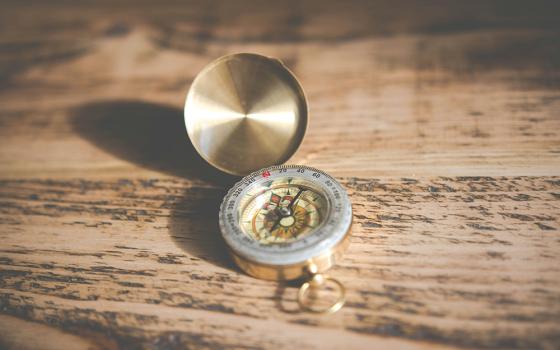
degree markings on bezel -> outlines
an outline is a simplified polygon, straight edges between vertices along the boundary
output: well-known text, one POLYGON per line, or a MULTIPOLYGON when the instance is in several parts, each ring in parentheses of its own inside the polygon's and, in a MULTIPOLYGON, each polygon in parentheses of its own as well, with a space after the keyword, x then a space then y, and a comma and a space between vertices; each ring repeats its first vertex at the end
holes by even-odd
MULTIPOLYGON (((263 169, 240 180, 227 194, 220 209, 220 227, 225 240, 234 251, 251 260, 278 265, 282 261, 287 263, 309 258, 325 249, 336 244, 346 235, 351 223, 352 208, 345 190, 334 178, 320 170, 304 166, 282 165, 263 169), (327 215, 321 220, 322 226, 307 236, 296 241, 264 245, 249 237, 241 229, 239 209, 246 197, 252 197, 254 193, 249 193, 254 186, 261 186, 267 180, 273 182, 285 176, 289 178, 285 180, 291 184, 298 179, 312 183, 323 190, 329 205, 327 215), (271 173, 266 179, 261 176, 266 171, 271 173)), ((306 196, 305 200, 308 204, 315 202, 317 198, 306 196)))

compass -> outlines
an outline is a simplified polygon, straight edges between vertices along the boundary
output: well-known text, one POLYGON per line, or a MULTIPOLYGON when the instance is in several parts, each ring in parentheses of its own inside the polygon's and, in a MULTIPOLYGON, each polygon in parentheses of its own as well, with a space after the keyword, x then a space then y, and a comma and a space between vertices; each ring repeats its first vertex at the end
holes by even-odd
MULTIPOLYGON (((333 311, 341 306, 344 290, 339 282, 322 274, 337 262, 346 247, 352 220, 352 208, 346 192, 338 182, 323 171, 306 166, 294 165, 283 165, 269 167, 250 174, 234 185, 225 197, 220 208, 219 219, 221 232, 236 262, 245 272, 258 278, 276 280, 309 279, 314 283, 318 282, 333 281, 340 290, 339 300, 323 311, 333 311)), ((308 283, 302 285, 301 294, 315 284, 308 283)), ((304 294, 298 299, 303 308, 308 308, 304 302, 304 294)))
POLYGON ((298 292, 298 303, 303 310, 319 313, 336 312, 345 302, 345 288, 339 281, 325 274, 340 258, 347 245, 352 221, 352 207, 344 188, 332 177, 320 170, 301 165, 278 165, 287 161, 296 151, 303 139, 307 126, 308 114, 307 101, 301 86, 291 71, 278 59, 250 53, 240 53, 221 57, 210 63, 194 79, 185 101, 185 124, 190 141, 200 156, 216 169, 234 176, 245 176, 232 187, 223 200, 218 217, 221 233, 234 260, 243 271, 257 278, 272 280, 304 280, 298 292), (334 302, 325 307, 318 307, 308 301, 320 290, 333 288, 338 294, 334 302))

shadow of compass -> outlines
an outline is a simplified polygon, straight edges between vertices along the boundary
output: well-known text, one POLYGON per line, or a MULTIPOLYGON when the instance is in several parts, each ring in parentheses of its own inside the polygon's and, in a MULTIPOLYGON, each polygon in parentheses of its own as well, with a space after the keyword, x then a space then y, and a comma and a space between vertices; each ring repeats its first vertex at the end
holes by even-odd
POLYGON ((223 197, 226 193, 227 189, 219 188, 189 188, 184 190, 179 199, 173 204, 170 217, 168 223, 169 234, 177 246, 187 253, 193 260, 200 259, 224 268, 235 270, 235 266, 229 255, 225 243, 220 233, 218 221, 218 210, 223 197))
POLYGON ((75 109, 72 114, 71 123, 73 130, 82 137, 101 149, 129 162, 170 175, 193 181, 185 184, 180 183, 180 188, 169 189, 165 195, 164 206, 170 210, 168 225, 169 234, 176 245, 188 254, 191 258, 200 259, 216 265, 230 269, 234 266, 228 255, 227 250, 219 232, 218 219, 219 205, 228 188, 235 182, 236 178, 220 172, 211 166, 198 155, 187 136, 183 120, 183 110, 169 106, 132 100, 121 100, 117 101, 102 101, 83 105, 75 109))

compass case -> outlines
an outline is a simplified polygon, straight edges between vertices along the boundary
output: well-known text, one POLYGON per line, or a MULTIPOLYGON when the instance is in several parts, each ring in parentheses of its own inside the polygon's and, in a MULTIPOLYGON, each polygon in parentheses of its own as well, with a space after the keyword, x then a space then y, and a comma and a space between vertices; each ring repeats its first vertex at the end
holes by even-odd
POLYGON ((267 280, 294 280, 303 278, 307 278, 314 273, 324 273, 340 261, 349 244, 349 239, 351 235, 351 226, 350 226, 342 241, 334 247, 317 256, 308 259, 300 263, 288 265, 270 265, 256 262, 241 255, 230 249, 230 254, 238 266, 246 273, 254 277, 267 280))
POLYGON ((187 95, 184 113, 186 127, 188 135, 197 152, 211 165, 229 174, 243 176, 265 167, 284 163, 295 153, 302 141, 307 127, 308 111, 305 95, 296 78, 279 60, 255 54, 241 53, 222 57, 212 62, 201 71, 194 80, 187 95))

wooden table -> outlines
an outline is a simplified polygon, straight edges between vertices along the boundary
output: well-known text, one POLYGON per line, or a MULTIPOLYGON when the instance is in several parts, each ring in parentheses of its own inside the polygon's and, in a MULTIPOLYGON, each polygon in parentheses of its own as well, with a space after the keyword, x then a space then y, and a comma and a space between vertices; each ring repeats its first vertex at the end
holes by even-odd
POLYGON ((20 2, 0 6, 0 348, 167 348, 322 349, 503 348, 560 349, 560 31, 557 2, 390 2, 175 2, 86 3, 20 2), (354 233, 346 257, 331 273, 348 287, 348 303, 337 315, 319 316, 296 312, 296 285, 257 280, 240 272, 227 256, 217 228, 217 208, 232 179, 220 175, 197 156, 188 142, 182 120, 182 105, 190 82, 202 67, 218 56, 242 50, 281 58, 300 79, 309 99, 311 119, 306 139, 290 163, 317 167, 337 177, 350 193, 355 214, 354 233))

